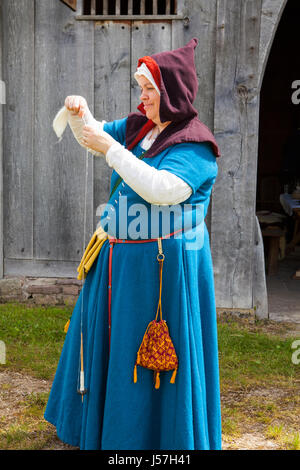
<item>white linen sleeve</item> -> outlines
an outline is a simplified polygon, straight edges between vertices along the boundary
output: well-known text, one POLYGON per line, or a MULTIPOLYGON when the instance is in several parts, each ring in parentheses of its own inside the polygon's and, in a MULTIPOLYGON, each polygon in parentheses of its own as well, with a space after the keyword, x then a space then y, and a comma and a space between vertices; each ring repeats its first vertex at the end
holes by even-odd
POLYGON ((192 189, 187 183, 177 176, 166 170, 159 170, 150 166, 145 162, 139 159, 131 152, 126 149, 120 143, 115 143, 109 149, 106 154, 106 160, 109 166, 114 168, 127 184, 138 194, 149 203, 157 205, 171 205, 180 203, 189 198, 192 193, 192 189))
POLYGON ((82 140, 83 136, 82 132, 85 125, 93 126, 99 133, 103 130, 103 126, 106 121, 97 121, 92 115, 88 108, 82 118, 77 115, 72 115, 69 111, 68 116, 68 122, 74 136, 77 141, 80 145, 86 149, 91 153, 96 156, 100 156, 104 157, 104 154, 91 149, 84 145, 82 140))

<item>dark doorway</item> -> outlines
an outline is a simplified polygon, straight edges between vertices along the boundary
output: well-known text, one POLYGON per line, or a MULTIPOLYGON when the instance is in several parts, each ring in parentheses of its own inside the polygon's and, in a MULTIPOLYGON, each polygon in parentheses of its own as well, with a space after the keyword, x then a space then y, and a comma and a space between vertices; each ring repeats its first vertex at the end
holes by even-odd
POLYGON ((300 270, 300 239, 293 244, 297 239, 295 235, 300 229, 300 195, 298 204, 296 197, 296 189, 300 182, 300 38, 299 34, 300 6, 299 0, 288 0, 282 15, 273 41, 265 71, 260 96, 260 114, 258 155, 256 212, 260 223, 264 244, 269 302, 269 311, 289 311, 289 299, 293 299, 293 316, 297 314, 300 321, 300 276, 298 281, 295 276, 300 270), (299 207, 299 219, 296 211, 289 209, 286 204, 289 198, 295 200, 299 207))
MULTIPOLYGON (((281 211, 282 208, 279 199, 280 194, 285 190, 284 185, 289 184, 289 193, 294 189, 296 183, 296 173, 287 172, 288 163, 293 166, 291 162, 287 162, 288 149, 286 144, 296 128, 300 126, 300 103, 296 104, 300 99, 300 38, 299 34, 300 6, 299 0, 288 0, 280 21, 269 56, 262 85, 260 97, 260 114, 258 160, 257 193, 257 209, 281 211), (299 93, 291 86, 298 80, 299 93)), ((298 150, 298 162, 300 162, 300 148, 296 146, 295 159, 298 150)), ((300 167, 296 167, 299 172, 300 167)), ((300 173, 297 177, 300 178, 300 173)))

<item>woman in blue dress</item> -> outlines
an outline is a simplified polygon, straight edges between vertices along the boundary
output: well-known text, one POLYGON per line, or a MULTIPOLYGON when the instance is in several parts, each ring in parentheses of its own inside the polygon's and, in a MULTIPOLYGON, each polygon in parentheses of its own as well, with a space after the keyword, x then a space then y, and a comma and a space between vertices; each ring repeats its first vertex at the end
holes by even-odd
POLYGON ((220 155, 215 139, 208 129, 198 118, 193 103, 198 87, 194 56, 198 39, 194 38, 182 48, 143 57, 138 62, 135 77, 141 89, 141 102, 137 112, 112 122, 95 122, 83 97, 69 96, 65 101, 70 126, 78 142, 95 155, 103 156, 112 169, 110 197, 102 214, 97 234, 102 241, 101 247, 88 271, 71 319, 45 413, 45 419, 56 426, 58 437, 64 442, 82 449, 135 450, 174 450, 221 449, 221 423, 217 331, 213 270, 208 230, 204 221, 218 170, 216 160, 220 155), (154 386, 153 371, 138 366, 135 378, 133 373, 138 351, 148 324, 155 318, 159 301, 160 281, 157 257, 160 245, 164 256, 161 295, 162 317, 166 320, 178 360, 177 380, 171 380, 172 371, 161 372, 159 386, 154 386), (81 367, 84 375, 84 395, 77 392, 81 367))

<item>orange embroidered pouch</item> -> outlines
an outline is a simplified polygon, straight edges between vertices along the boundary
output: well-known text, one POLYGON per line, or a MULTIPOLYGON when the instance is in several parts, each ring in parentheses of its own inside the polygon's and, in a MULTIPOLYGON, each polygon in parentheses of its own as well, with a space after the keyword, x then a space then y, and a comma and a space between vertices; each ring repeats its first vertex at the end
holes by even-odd
POLYGON ((160 380, 159 375, 161 371, 167 371, 174 370, 171 378, 170 383, 174 383, 178 367, 178 360, 174 346, 171 339, 166 321, 162 319, 161 295, 162 283, 162 272, 164 257, 161 245, 161 239, 158 239, 159 247, 159 253, 157 258, 159 262, 160 272, 160 288, 158 308, 155 319, 149 323, 137 354, 137 359, 134 368, 134 382, 137 383, 137 365, 150 369, 154 371, 155 384, 155 388, 158 389, 160 385, 160 380), (157 321, 158 313, 160 309, 160 321, 157 321))

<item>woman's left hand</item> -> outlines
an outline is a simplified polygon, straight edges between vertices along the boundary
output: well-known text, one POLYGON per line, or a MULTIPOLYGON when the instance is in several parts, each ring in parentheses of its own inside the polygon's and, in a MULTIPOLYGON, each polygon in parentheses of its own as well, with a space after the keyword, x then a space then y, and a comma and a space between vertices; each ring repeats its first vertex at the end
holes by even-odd
POLYGON ((116 142, 109 134, 103 131, 99 131, 93 127, 86 124, 83 128, 83 144, 87 147, 98 152, 100 152, 105 155, 112 144, 116 142))

